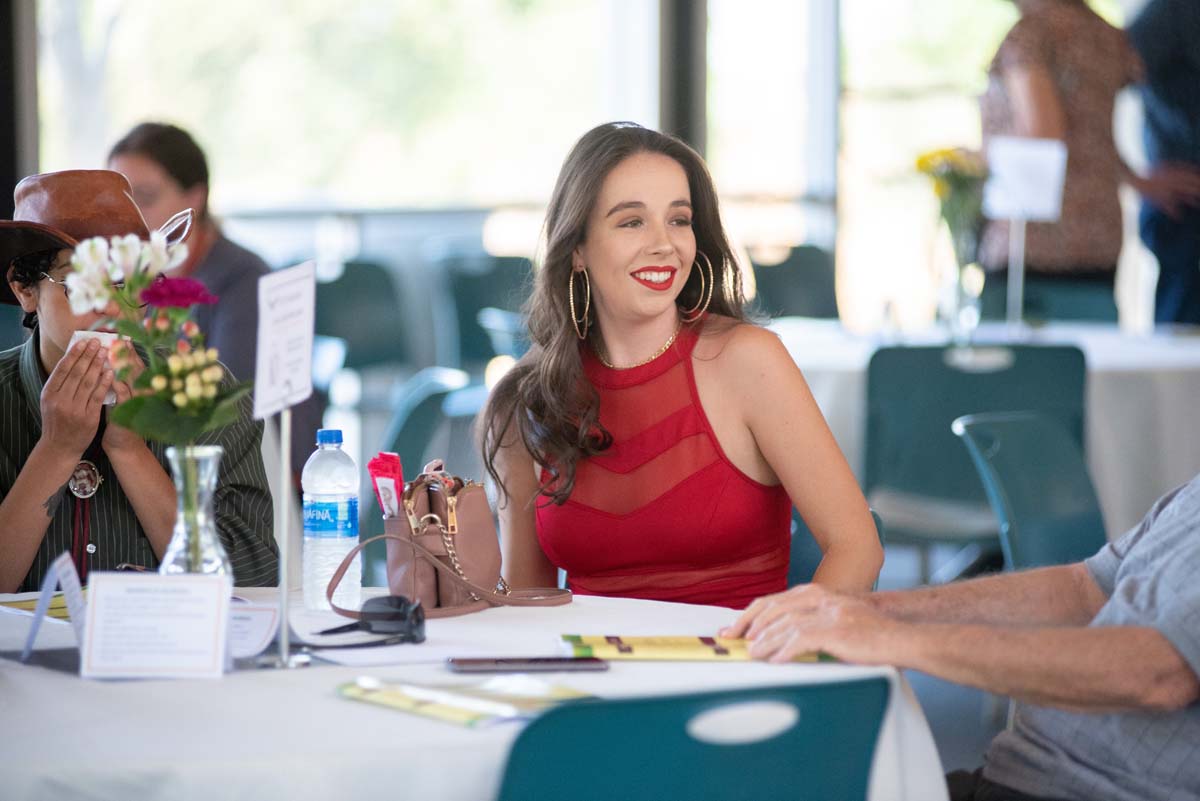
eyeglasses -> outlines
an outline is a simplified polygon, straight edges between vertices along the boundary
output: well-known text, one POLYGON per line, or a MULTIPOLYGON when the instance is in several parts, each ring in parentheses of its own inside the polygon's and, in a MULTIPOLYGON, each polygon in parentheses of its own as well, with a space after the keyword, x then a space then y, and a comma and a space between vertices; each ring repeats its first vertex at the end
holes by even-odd
MULTIPOLYGON (((45 272, 41 272, 41 276, 51 283, 61 288, 65 297, 69 300, 70 296, 70 291, 65 279, 57 279, 45 272)), ((123 289, 125 282, 113 282, 112 285, 114 289, 123 289)), ((146 308, 149 304, 145 303, 137 303, 136 308, 142 309, 146 308)))

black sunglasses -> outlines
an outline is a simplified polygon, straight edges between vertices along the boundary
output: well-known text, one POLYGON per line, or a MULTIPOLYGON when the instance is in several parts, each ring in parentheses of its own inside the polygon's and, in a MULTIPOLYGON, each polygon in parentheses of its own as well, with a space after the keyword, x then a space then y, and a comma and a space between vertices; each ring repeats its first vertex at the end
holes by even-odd
MULTIPOLYGON (((371 598, 364 603, 360 612, 361 618, 353 622, 316 632, 317 636, 331 635, 361 631, 389 635, 388 644, 407 642, 420 643, 425 640, 425 613, 420 601, 412 601, 402 596, 389 595, 371 598)), ((363 647, 379 643, 354 644, 342 647, 363 647)))

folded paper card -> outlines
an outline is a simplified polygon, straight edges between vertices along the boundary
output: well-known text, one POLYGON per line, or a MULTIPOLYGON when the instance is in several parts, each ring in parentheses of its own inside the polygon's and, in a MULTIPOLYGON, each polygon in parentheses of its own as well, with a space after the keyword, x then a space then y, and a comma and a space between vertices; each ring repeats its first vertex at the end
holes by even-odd
POLYGON ((102 572, 91 575, 80 674, 86 678, 117 678, 220 677, 225 670, 231 589, 229 576, 196 574, 164 576, 155 574, 102 572))

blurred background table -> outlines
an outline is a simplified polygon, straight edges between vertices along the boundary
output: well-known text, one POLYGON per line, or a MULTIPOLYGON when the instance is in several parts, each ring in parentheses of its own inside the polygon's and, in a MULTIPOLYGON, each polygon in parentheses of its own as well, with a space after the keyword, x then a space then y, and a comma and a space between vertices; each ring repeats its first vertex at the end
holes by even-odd
MULTIPOLYGON (((427 643, 357 651, 357 666, 319 666, 289 671, 238 671, 219 680, 101 681, 0 659, 0 714, 11 732, 0 747, 3 798, 13 801, 63 797, 206 799, 214 797, 270 799, 331 798, 425 798, 477 800, 495 798, 507 753, 521 726, 515 723, 468 729, 338 697, 334 688, 361 675, 423 683, 466 681, 441 667, 445 656, 553 655, 560 634, 712 634, 736 615, 727 609, 622 599, 579 597, 569 606, 536 609, 506 608, 427 622, 427 643)), ((549 679, 605 698, 886 676, 891 688, 871 774, 869 798, 932 801, 947 798, 941 766, 928 724, 906 680, 895 669, 826 664, 615 663, 607 673, 548 674, 549 679)), ((30 618, 0 610, 0 651, 21 648, 30 618)), ((63 647, 74 642, 71 627, 49 622, 40 634, 39 647, 63 647)), ((331 614, 295 613, 293 623, 305 632, 339 620, 331 614)), ((274 590, 238 590, 239 595, 267 601, 274 590)))
MULTIPOLYGON (((1062 323, 1027 329, 1015 338, 1003 324, 983 324, 973 340, 979 344, 1074 344, 1084 352, 1087 364, 1085 423, 1085 453, 1104 514, 1109 539, 1116 538, 1138 522, 1162 494, 1192 478, 1200 469, 1200 437, 1195 434, 1200 393, 1200 330, 1179 329, 1134 336, 1108 325, 1062 323)), ((862 479, 867 364, 876 348, 886 345, 926 345, 947 343, 945 333, 937 330, 884 337, 860 337, 844 329, 837 321, 805 318, 780 318, 770 324, 803 372, 815 398, 852 468, 862 479)))

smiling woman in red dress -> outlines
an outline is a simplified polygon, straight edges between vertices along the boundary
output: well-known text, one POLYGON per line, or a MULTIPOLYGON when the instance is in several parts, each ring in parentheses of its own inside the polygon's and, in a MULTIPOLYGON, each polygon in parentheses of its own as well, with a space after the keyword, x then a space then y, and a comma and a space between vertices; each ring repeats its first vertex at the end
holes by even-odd
POLYGON ((571 590, 581 593, 743 607, 756 597, 786 588, 792 504, 800 511, 824 553, 813 582, 846 590, 870 590, 883 560, 867 504, 798 369, 776 336, 745 321, 740 272, 720 222, 715 188, 699 154, 677 139, 628 123, 611 123, 590 130, 574 147, 561 170, 546 217, 546 250, 526 309, 532 348, 495 388, 482 420, 485 464, 502 489, 500 516, 505 579, 514 587, 552 585, 558 568, 567 569, 571 590))

